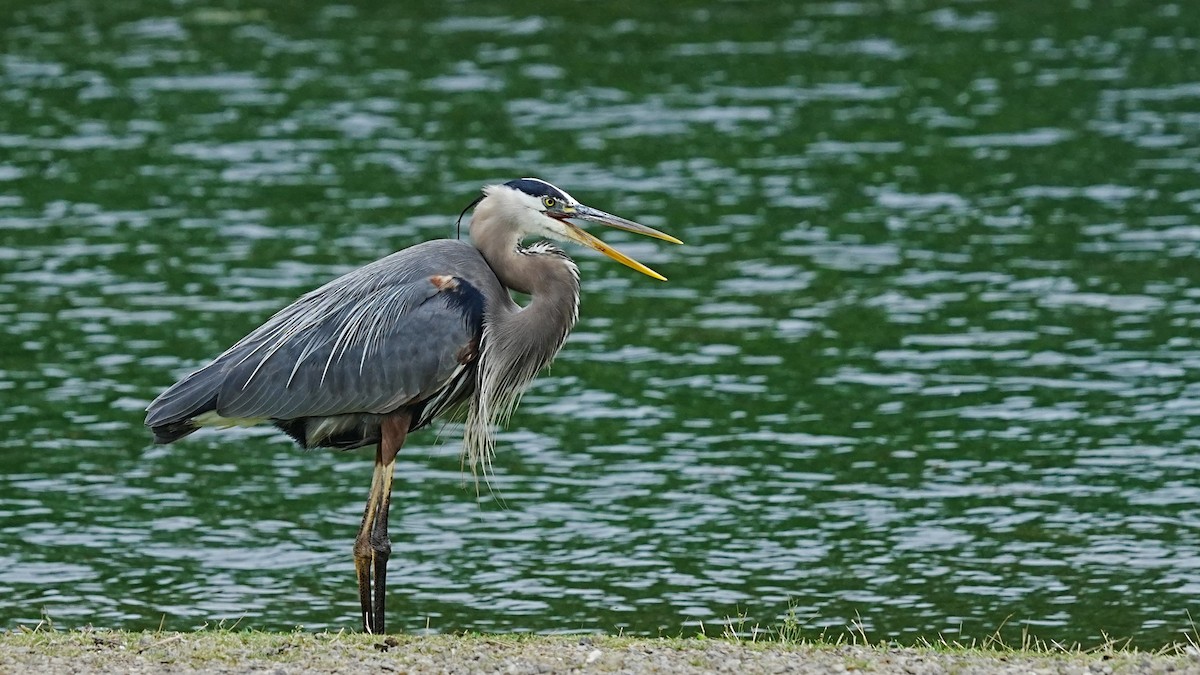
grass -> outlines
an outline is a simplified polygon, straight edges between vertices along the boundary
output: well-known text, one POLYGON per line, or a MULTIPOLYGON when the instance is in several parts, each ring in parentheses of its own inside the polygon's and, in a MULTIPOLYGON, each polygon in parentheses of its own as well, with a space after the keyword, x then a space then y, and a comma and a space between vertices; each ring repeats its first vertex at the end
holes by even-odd
POLYGON ((964 642, 948 640, 940 635, 933 640, 922 638, 910 645, 884 640, 871 640, 862 621, 856 619, 843 629, 835 632, 823 629, 816 634, 793 609, 786 614, 780 624, 773 629, 762 629, 759 625, 747 626, 745 616, 727 619, 723 627, 722 638, 738 642, 743 641, 833 647, 848 645, 950 651, 1007 654, 1017 653, 1034 654, 1150 654, 1158 656, 1200 656, 1200 629, 1192 622, 1190 632, 1184 635, 1184 641, 1168 644, 1151 651, 1141 650, 1134 646, 1130 638, 1120 639, 1105 635, 1100 643, 1089 646, 1041 638, 1033 634, 1027 626, 1021 629, 1019 644, 1011 644, 1001 635, 1008 621, 1002 623, 987 637, 964 642))
POLYGON ((795 614, 789 614, 779 626, 766 630, 747 625, 744 617, 730 619, 716 630, 702 626, 695 637, 551 636, 524 634, 487 634, 370 636, 358 633, 265 632, 220 626, 187 633, 155 631, 139 632, 94 629, 56 630, 49 622, 0 634, 0 672, 68 671, 83 672, 141 672, 281 669, 287 672, 340 672, 368 668, 390 671, 563 671, 567 670, 693 672, 718 669, 724 663, 739 663, 749 672, 807 665, 813 673, 833 669, 881 673, 910 671, 914 664, 943 671, 1022 672, 1031 670, 1140 672, 1195 669, 1200 665, 1200 650, 1195 639, 1148 652, 1131 647, 1128 640, 1107 639, 1094 646, 1068 645, 1037 638, 1023 631, 1020 644, 1007 644, 1001 637, 1002 625, 988 638, 964 644, 939 638, 907 645, 871 640, 861 622, 855 622, 835 635, 823 631, 814 635, 795 614))

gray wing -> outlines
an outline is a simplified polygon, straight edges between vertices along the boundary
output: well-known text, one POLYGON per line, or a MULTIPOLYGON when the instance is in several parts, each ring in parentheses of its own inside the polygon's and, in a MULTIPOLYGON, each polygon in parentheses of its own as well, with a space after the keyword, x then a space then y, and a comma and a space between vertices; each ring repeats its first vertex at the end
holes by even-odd
POLYGON ((455 301, 433 281, 425 279, 395 287, 381 289, 334 308, 318 302, 237 346, 219 359, 226 365, 215 411, 225 418, 265 418, 288 419, 359 412, 381 414, 434 395, 464 364, 459 361, 479 332, 460 303, 455 301))
POLYGON ((190 420, 210 410, 228 419, 288 419, 356 413, 385 413, 432 396, 454 379, 474 356, 482 331, 485 291, 494 295, 500 284, 474 248, 460 242, 442 241, 413 246, 348 274, 296 300, 213 361, 164 392, 149 406, 146 423, 163 443, 195 430, 190 420))

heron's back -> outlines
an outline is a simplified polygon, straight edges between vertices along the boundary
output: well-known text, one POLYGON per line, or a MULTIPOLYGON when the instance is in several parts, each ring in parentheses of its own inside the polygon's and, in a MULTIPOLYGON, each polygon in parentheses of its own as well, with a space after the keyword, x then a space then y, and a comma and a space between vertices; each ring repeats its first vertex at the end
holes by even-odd
POLYGON ((474 370, 486 312, 508 311, 516 305, 476 248, 460 240, 435 240, 407 248, 346 274, 305 295, 283 309, 207 365, 179 381, 149 404, 146 421, 159 443, 169 443, 207 424, 236 424, 272 420, 303 444, 355 447, 374 442, 378 434, 379 416, 409 405, 413 408, 414 429, 469 396, 474 387, 474 370))

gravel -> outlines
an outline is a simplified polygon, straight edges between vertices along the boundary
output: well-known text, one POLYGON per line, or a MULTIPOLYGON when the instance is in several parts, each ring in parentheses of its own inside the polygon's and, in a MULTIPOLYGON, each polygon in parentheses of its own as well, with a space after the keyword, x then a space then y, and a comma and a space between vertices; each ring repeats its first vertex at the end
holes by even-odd
POLYGON ((382 639, 358 634, 273 634, 212 631, 195 633, 131 633, 100 631, 0 633, 0 673, 49 672, 100 673, 266 673, 277 674, 365 672, 369 670, 398 673, 728 673, 896 673, 1015 674, 1200 673, 1200 653, 1185 652, 1167 656, 1117 650, 1102 653, 993 651, 958 649, 918 649, 846 645, 838 646, 740 642, 724 639, 649 639, 598 637, 492 636, 399 636, 382 639))

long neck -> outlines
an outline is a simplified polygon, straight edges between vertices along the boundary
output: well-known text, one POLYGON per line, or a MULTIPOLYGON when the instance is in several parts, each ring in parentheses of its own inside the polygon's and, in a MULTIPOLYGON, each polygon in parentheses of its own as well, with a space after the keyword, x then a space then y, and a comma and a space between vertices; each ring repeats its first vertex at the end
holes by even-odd
POLYGON ((506 320, 523 322, 522 332, 528 336, 540 333, 546 345, 553 343, 556 352, 574 325, 578 317, 580 290, 578 271, 574 263, 561 251, 549 244, 537 244, 514 254, 524 274, 519 278, 500 276, 502 282, 511 289, 530 295, 530 301, 523 309, 509 314, 506 320))
POLYGON ((476 209, 469 228, 472 241, 505 287, 530 296, 532 301, 523 309, 516 309, 506 302, 503 310, 497 307, 488 318, 491 329, 498 333, 497 337, 510 338, 520 343, 522 349, 540 354, 544 360, 536 369, 546 366, 561 346, 577 317, 579 293, 578 269, 564 253, 543 241, 526 248, 521 247, 522 225, 518 220, 525 209, 508 201, 512 195, 502 191, 483 200, 476 209))
POLYGON ((527 248, 521 248, 515 236, 483 238, 476 244, 504 287, 530 296, 530 302, 522 309, 507 308, 493 313, 488 318, 493 336, 520 350, 527 357, 541 362, 534 372, 549 363, 562 345, 577 319, 580 287, 577 268, 569 258, 555 247, 541 242, 527 248))
POLYGON ((473 473, 480 464, 485 472, 494 448, 494 426, 505 422, 533 378, 554 359, 574 325, 578 313, 579 283, 576 266, 565 255, 547 244, 536 244, 527 249, 519 249, 518 235, 478 236, 473 227, 472 239, 504 286, 532 296, 524 309, 509 302, 493 302, 486 313, 483 347, 476 380, 477 390, 473 399, 464 434, 464 445, 473 473))

